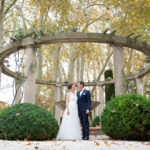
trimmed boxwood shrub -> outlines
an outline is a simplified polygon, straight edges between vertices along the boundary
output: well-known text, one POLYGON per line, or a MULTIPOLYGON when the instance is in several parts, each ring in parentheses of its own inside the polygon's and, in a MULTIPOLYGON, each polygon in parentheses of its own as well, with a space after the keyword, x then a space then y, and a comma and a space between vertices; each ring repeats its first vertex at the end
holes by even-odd
POLYGON ((149 140, 150 138, 150 99, 147 99, 140 95, 135 94, 131 95, 121 95, 114 98, 107 104, 102 114, 101 119, 102 131, 103 129, 104 133, 114 139, 131 140, 149 140))
POLYGON ((0 113, 5 109, 7 108, 3 108, 1 105, 0 108, 0 113))
POLYGON ((96 127, 96 125, 100 125, 100 116, 96 116, 93 120, 92 123, 92 127, 96 127))
POLYGON ((0 105, 0 113, 1 113, 3 109, 2 109, 0 105))
POLYGON ((53 115, 51 115, 48 111, 41 108, 35 105, 26 103, 22 103, 24 104, 17 104, 11 107, 9 107, 2 111, 2 112, 0 115, 0 139, 15 140, 48 140, 56 137, 56 135, 58 131, 58 127, 59 127, 57 122, 53 115))
MULTIPOLYGON (((105 85, 105 98, 106 96, 105 100, 106 98, 106 103, 111 100, 111 98, 115 97, 115 91, 114 82, 113 84, 105 85)), ((104 76, 105 80, 112 79, 113 79, 113 72, 110 68, 109 70, 106 70, 104 74, 104 76)))

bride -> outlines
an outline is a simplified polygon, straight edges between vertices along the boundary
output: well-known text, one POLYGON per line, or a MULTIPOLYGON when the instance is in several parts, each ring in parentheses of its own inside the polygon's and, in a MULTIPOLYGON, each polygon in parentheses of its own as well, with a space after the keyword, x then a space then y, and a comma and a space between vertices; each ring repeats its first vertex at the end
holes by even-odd
POLYGON ((76 94, 75 93, 75 85, 71 84, 73 85, 69 85, 68 88, 70 91, 70 92, 66 94, 66 108, 64 112, 62 121, 57 135, 56 140, 81 140, 82 138, 82 136, 80 126, 80 120, 78 115, 77 98, 76 94))

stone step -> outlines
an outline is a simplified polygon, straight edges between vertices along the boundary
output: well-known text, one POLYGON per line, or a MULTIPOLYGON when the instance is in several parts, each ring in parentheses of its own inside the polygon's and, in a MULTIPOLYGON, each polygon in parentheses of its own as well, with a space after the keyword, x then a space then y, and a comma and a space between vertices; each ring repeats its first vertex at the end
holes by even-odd
POLYGON ((92 135, 105 135, 103 131, 101 130, 101 126, 98 126, 94 127, 89 127, 89 134, 92 135))

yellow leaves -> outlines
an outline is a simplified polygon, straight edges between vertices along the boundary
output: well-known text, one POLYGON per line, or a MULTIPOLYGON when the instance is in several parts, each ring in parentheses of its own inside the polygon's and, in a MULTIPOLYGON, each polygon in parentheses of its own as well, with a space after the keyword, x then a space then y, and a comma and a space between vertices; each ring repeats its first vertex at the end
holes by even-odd
POLYGON ((149 142, 144 145, 150 145, 150 142, 149 142))
POLYGON ((116 28, 117 28, 118 31, 124 34, 134 31, 135 32, 138 34, 142 34, 145 35, 144 32, 148 30, 148 26, 150 23, 149 19, 148 19, 150 15, 150 4, 149 0, 134 0, 130 1, 110 0, 104 0, 104 5, 107 7, 109 7, 112 15, 111 23, 110 25, 116 28), (114 14, 118 14, 117 16, 114 14))
POLYGON ((93 142, 98 146, 100 145, 100 143, 96 141, 93 142))
POLYGON ((150 142, 141 142, 141 144, 146 145, 148 145, 149 147, 150 143, 150 142))
POLYGON ((106 141, 104 141, 105 145, 108 147, 110 147, 110 144, 106 141))

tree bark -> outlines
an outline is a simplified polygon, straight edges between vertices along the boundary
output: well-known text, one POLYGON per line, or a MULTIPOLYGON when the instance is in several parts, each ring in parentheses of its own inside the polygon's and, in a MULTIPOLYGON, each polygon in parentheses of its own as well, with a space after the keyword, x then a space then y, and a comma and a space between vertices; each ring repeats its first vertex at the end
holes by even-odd
POLYGON ((15 80, 15 88, 16 92, 15 101, 14 99, 15 104, 19 104, 21 101, 21 90, 22 86, 21 88, 19 80, 15 80))
POLYGON ((75 59, 76 51, 72 45, 72 50, 70 52, 69 60, 68 73, 68 81, 69 83, 74 82, 74 75, 75 63, 75 59))
MULTIPOLYGON (((0 52, 2 50, 4 43, 4 20, 7 13, 8 15, 9 10, 14 6, 17 1, 18 0, 13 0, 13 2, 7 7, 5 7, 5 0, 0 0, 0 52)), ((0 64, 0 87, 1 85, 1 78, 2 68, 2 64, 0 64)))
MULTIPOLYGON (((37 64, 37 79, 41 79, 42 77, 42 68, 43 58, 41 48, 42 47, 38 48, 37 64)), ((35 100, 35 104, 39 106, 42 106, 40 99, 40 85, 36 85, 36 89, 35 100)), ((42 28, 44 21, 44 15, 43 11, 40 11, 39 21, 38 28, 40 30, 44 29, 42 28)), ((41 6, 41 1, 40 4, 41 6)))
POLYGON ((80 60, 79 57, 76 61, 76 70, 77 82, 81 81, 80 80, 79 75, 80 77, 79 73, 80 75, 80 60))
MULTIPOLYGON (((4 32, 3 29, 4 31, 3 26, 3 22, 4 8, 4 0, 1 0, 0 3, 0 51, 1 51, 3 47, 4 37, 4 32)), ((2 68, 2 64, 0 64, 0 87, 1 85, 1 78, 2 68)))
MULTIPOLYGON (((38 50, 37 64, 37 79, 41 79, 42 77, 42 63, 43 61, 42 52, 40 48, 38 50)), ((36 89, 35 100, 35 104, 39 106, 41 106, 40 97, 40 85, 36 84, 36 89)))
MULTIPOLYGON (((101 77, 104 72, 108 62, 109 62, 110 59, 113 53, 114 52, 110 52, 108 55, 108 56, 103 67, 98 76, 96 80, 96 82, 100 80, 101 77)), ((94 89, 95 91, 96 86, 94 86, 91 91, 91 95, 93 95, 94 89)))

